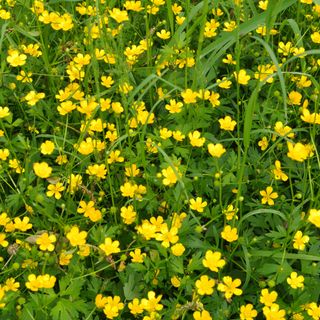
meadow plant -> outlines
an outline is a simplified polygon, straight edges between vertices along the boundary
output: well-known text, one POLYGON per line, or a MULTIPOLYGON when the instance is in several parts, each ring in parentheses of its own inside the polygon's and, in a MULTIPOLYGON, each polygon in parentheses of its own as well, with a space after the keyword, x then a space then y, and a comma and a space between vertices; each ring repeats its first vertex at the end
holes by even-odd
POLYGON ((320 155, 319 71, 320 67, 320 2, 315 0, 205 0, 199 1, 127 0, 0 0, 0 319, 53 320, 144 319, 247 320, 320 319, 320 237, 320 155))

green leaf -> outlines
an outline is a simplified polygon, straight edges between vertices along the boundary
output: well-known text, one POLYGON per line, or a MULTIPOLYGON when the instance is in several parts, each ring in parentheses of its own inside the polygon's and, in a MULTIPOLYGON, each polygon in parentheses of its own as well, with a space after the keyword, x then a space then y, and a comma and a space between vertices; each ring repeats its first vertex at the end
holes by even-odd
POLYGON ((320 261, 320 255, 301 254, 301 253, 296 254, 294 253, 287 253, 263 250, 256 250, 258 251, 254 251, 250 252, 250 255, 256 257, 270 257, 280 259, 284 258, 285 259, 300 260, 319 261, 320 261))
POLYGON ((128 300, 132 300, 136 297, 139 296, 139 291, 138 286, 136 280, 135 274, 134 273, 130 273, 128 279, 128 280, 124 285, 123 289, 125 297, 128 300))
POLYGON ((80 319, 79 314, 79 312, 84 313, 84 314, 88 312, 88 308, 85 302, 82 300, 73 301, 61 298, 57 303, 56 306, 52 308, 51 312, 52 320, 69 320, 80 319))
POLYGON ((59 281, 60 289, 60 296, 64 296, 68 295, 72 297, 74 299, 78 297, 79 297, 82 288, 85 282, 85 279, 81 279, 73 280, 71 278, 71 282, 69 277, 65 277, 59 281), (69 284, 66 288, 66 283, 70 283, 69 284))
POLYGON ((180 257, 172 257, 169 262, 170 268, 173 272, 174 273, 184 274, 183 259, 180 257))

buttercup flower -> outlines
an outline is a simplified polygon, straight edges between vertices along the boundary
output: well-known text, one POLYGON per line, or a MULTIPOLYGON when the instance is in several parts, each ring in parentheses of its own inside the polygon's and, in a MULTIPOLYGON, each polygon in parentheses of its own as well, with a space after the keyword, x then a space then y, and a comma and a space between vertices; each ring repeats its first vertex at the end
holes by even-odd
POLYGON ((303 288, 304 286, 304 277, 301 275, 298 276, 297 272, 293 272, 289 275, 291 276, 287 278, 287 282, 290 286, 291 288, 295 289, 299 288, 303 288))
POLYGON ((227 241, 229 242, 233 242, 237 240, 238 238, 237 228, 232 228, 231 226, 227 225, 227 227, 226 225, 221 233, 221 237, 227 241))
POLYGON ((197 280, 195 284, 197 289, 198 294, 203 295, 211 295, 213 292, 213 287, 215 286, 215 282, 212 278, 211 280, 207 275, 203 275, 205 276, 201 276, 199 280, 197 280))
POLYGON ((273 192, 273 188, 270 186, 269 186, 264 190, 260 191, 260 195, 262 196, 261 202, 262 204, 266 204, 266 203, 271 206, 274 205, 274 199, 278 198, 278 194, 277 192, 273 192))
POLYGON ((39 163, 37 162, 33 164, 33 169, 36 175, 41 178, 46 178, 50 177, 50 176, 52 172, 52 168, 45 162, 43 162, 39 163))
POLYGON ((242 294, 242 290, 238 288, 241 284, 241 280, 240 279, 236 279, 234 280, 229 276, 225 276, 222 280, 223 282, 218 284, 218 285, 217 289, 220 291, 224 293, 224 295, 227 300, 231 299, 233 295, 238 295, 238 296, 242 294))

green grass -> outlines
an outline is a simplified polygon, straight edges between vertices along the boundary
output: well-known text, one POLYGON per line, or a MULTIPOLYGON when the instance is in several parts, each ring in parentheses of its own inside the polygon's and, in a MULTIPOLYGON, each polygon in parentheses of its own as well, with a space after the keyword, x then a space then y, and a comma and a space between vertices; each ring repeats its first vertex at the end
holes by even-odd
POLYGON ((319 93, 320 42, 319 3, 307 4, 300 0, 270 1, 265 11, 262 7, 265 1, 243 0, 239 6, 235 1, 141 1, 142 11, 129 10, 137 1, 46 1, 38 13, 31 11, 34 1, 2 0, 0 6, 0 248, 0 313, 7 319, 84 319, 89 320, 106 319, 319 319, 319 296, 320 160, 318 147, 320 130, 319 93), (271 308, 263 303, 264 289, 278 293, 271 308), (231 289, 229 297, 225 292, 226 276, 237 282, 239 291, 231 289), (32 91, 45 94, 44 98, 36 98, 33 105, 26 99, 32 91), (32 82, 19 81, 20 71, 31 72, 32 82), (102 84, 101 76, 111 76, 114 82, 108 88, 102 84), (303 278, 297 288, 290 281, 294 272, 303 278), (220 145, 224 152, 209 153, 208 144, 220 145), (222 265, 208 258, 213 252, 221 254, 222 265), (178 101, 184 103, 180 112, 169 112, 178 101), (162 29, 171 33, 167 40, 157 36, 162 29), (224 78, 231 83, 226 89, 217 82, 224 78), (258 32, 262 25, 267 29, 265 35, 258 32), (235 64, 224 62, 229 54, 235 64), (181 7, 181 13, 174 12, 173 5, 181 7), (308 120, 304 118, 304 110, 311 112, 308 120), (243 308, 250 309, 254 310, 247 317, 243 308), (258 67, 267 69, 265 74, 259 74, 258 67), (237 25, 226 31, 228 22, 237 25), (220 25, 210 31, 210 23, 220 25), (237 80, 235 74, 243 73, 243 78, 237 80), (138 170, 130 176, 129 167, 138 170), (138 299, 135 313, 131 306, 138 299), (121 88, 125 84, 131 87, 127 91, 121 88), (273 200, 265 194, 273 191, 273 200), (97 104, 90 109, 90 100, 97 104), (289 52, 282 52, 286 44, 289 52), (189 88, 190 96, 184 97, 189 88), (191 139, 198 132, 200 137, 191 139))

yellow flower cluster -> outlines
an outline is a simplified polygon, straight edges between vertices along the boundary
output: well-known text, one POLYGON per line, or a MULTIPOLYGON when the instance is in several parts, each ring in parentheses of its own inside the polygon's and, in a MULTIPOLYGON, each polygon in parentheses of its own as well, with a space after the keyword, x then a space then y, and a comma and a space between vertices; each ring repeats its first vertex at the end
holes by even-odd
POLYGON ((48 274, 40 275, 36 276, 35 274, 32 274, 28 275, 28 280, 25 284, 28 289, 32 291, 37 291, 40 289, 49 289, 54 287, 56 281, 56 277, 48 274))

